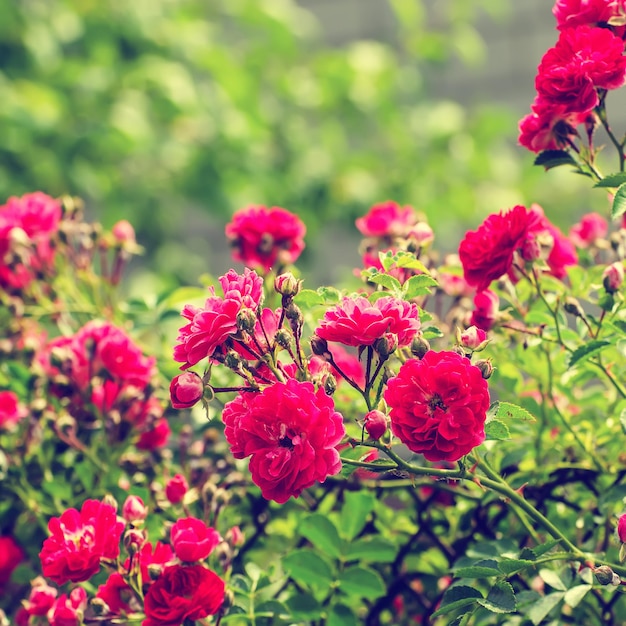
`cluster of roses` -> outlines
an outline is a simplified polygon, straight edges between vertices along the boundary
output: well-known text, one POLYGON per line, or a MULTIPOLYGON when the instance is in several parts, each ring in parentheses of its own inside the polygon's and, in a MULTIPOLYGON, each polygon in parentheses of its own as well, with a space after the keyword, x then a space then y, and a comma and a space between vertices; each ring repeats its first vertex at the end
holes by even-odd
MULTIPOLYGON (((185 372, 173 379, 170 389, 173 407, 186 408, 218 392, 237 391, 237 396, 223 407, 224 434, 236 459, 250 457, 249 467, 253 481, 259 486, 264 497, 280 503, 338 472, 341 467, 339 452, 346 433, 343 416, 335 409, 332 394, 342 379, 365 397, 378 384, 379 394, 389 408, 389 417, 377 408, 367 413, 363 423, 372 440, 381 438, 391 424, 392 431, 407 447, 433 461, 456 461, 485 439, 484 424, 490 397, 483 371, 459 352, 431 352, 421 336, 418 305, 390 295, 378 294, 349 296, 327 309, 310 338, 311 351, 306 353, 302 339, 304 318, 294 300, 300 290, 300 283, 290 272, 276 275, 273 288, 281 297, 281 307, 275 310, 264 308, 263 278, 247 267, 241 275, 232 270, 220 278, 223 296, 216 295, 213 287, 203 307, 185 306, 181 314, 188 322, 180 330, 173 356, 185 372), (211 385, 212 367, 224 364, 240 378, 239 386, 222 387, 211 385), (395 378, 386 367, 389 359, 401 350, 405 361, 395 378), (209 361, 203 375, 188 370, 205 359, 209 361), (359 357, 345 355, 356 348, 359 357)), ((415 240, 415 232, 426 232, 414 218, 413 209, 388 203, 376 206, 358 222, 363 233, 380 238, 378 248, 391 238, 415 240)), ((236 257, 253 265, 267 267, 259 255, 278 258, 264 246, 266 240, 259 236, 253 255, 248 248, 240 247, 236 257)), ((281 241, 283 249, 293 249, 288 232, 273 232, 272 240, 281 241)), ((474 347, 487 338, 475 331, 471 341, 474 347)), ((237 224, 246 222, 245 210, 237 213, 237 224)), ((260 209, 253 206, 249 216, 257 215, 260 209)))
POLYGON ((93 430, 96 423, 102 426, 110 444, 120 443, 130 436, 139 434, 136 444, 139 449, 150 450, 165 446, 170 433, 163 406, 154 394, 157 373, 155 357, 147 357, 125 332, 108 322, 91 321, 71 336, 63 336, 50 340, 37 356, 37 364, 41 369, 51 395, 61 399, 62 413, 56 416, 57 433, 71 445, 78 444, 76 438, 93 430))
POLYGON ((626 58, 624 54, 624 42, 626 19, 626 2, 622 0, 557 0, 553 10, 560 34, 557 44, 545 53, 539 65, 535 83, 537 95, 532 107, 532 113, 521 120, 519 143, 532 151, 537 152, 571 147, 578 134, 577 126, 585 123, 590 145, 593 131, 597 123, 596 109, 603 104, 607 92, 621 87, 626 79, 626 58))
POLYGON ((198 620, 217 613, 223 605, 225 592, 224 581, 204 563, 223 540, 219 533, 199 519, 192 517, 179 518, 169 530, 169 543, 149 543, 144 526, 149 511, 138 496, 129 496, 122 507, 121 518, 117 514, 117 505, 108 497, 104 501, 86 500, 80 510, 68 509, 58 518, 52 518, 48 526, 50 535, 44 542, 40 554, 43 576, 59 585, 89 581, 104 567, 109 572, 108 577, 89 601, 84 588, 76 586, 67 594, 61 594, 42 577, 33 580, 31 593, 15 617, 18 626, 85 624, 114 620, 120 624, 125 619, 136 621, 144 616, 142 626, 179 624, 186 620, 198 620), (120 539, 129 556, 121 559, 120 539))

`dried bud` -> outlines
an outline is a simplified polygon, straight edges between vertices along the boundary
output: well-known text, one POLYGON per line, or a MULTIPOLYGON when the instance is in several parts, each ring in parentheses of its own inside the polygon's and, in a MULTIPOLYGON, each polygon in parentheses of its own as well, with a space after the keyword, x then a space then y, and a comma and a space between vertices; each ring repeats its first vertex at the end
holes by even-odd
POLYGON ((384 435, 388 427, 388 417, 382 412, 378 410, 372 410, 365 415, 364 422, 364 426, 370 438, 377 441, 384 435))
POLYGON ((275 291, 284 297, 291 298, 298 294, 301 288, 301 281, 295 278, 295 276, 290 272, 286 272, 276 277, 274 284, 275 291))
POLYGON ((96 617, 100 617, 108 615, 111 611, 109 606, 102 598, 96 597, 92 597, 89 601, 89 605, 90 605, 96 617))
POLYGON ((332 374, 328 374, 324 381, 324 391, 328 396, 332 396, 335 392, 337 388, 337 382, 336 377, 332 374))
POLYGON ((189 487, 185 477, 180 474, 177 474, 168 481, 165 487, 165 493, 168 500, 171 504, 175 504, 179 503, 187 492, 189 487))
POLYGON ((577 299, 572 297, 568 296, 565 301, 563 307, 566 313, 570 314, 576 317, 584 317, 584 312, 582 308, 577 299))
POLYGON ((622 262, 618 261, 608 266, 603 273, 603 285, 608 293, 612 294, 619 290, 624 280, 624 266, 622 262))
POLYGON ((146 519, 148 511, 142 500, 139 496, 129 495, 122 506, 122 517, 128 522, 134 523, 143 521, 146 519))
POLYGON ((328 360, 330 353, 328 348, 328 344, 326 340, 314 334, 310 338, 311 348, 314 355, 320 356, 328 360))
POLYGON ((428 341, 420 334, 415 337, 412 341, 410 349, 412 354, 418 359, 422 359, 427 352, 431 349, 428 341))
POLYGON ((292 302, 285 308, 285 314, 286 318, 290 321, 292 329, 301 326, 303 323, 303 316, 301 311, 299 307, 292 302))
POLYGON ((286 329, 280 329, 276 332, 275 337, 276 343, 280 346, 284 348, 289 348, 292 343, 292 335, 290 331, 286 329))
POLYGON ((170 385, 170 395, 172 407, 176 409, 184 409, 192 407, 202 398, 204 391, 204 384, 201 377, 195 372, 187 371, 173 378, 170 385))
POLYGON ((147 567, 148 573, 152 581, 156 580, 161 574, 163 570, 163 565, 156 563, 150 563, 147 567))
POLYGON ((600 566, 592 570, 598 582, 602 585, 609 585, 618 586, 621 582, 620 578, 610 567, 605 565, 606 566, 600 566))
POLYGON ((248 332, 253 332, 256 325, 257 320, 256 315, 254 311, 248 308, 242 308, 238 313, 236 319, 237 329, 248 332))
POLYGON ((224 364, 230 369, 234 371, 238 371, 242 367, 243 361, 239 354, 233 350, 229 350, 226 354, 224 358, 224 364))
POLYGON ((493 373, 494 369, 490 359, 482 359, 477 361, 474 365, 480 369, 483 379, 489 379, 493 373))
POLYGON ((374 349, 381 357, 386 358, 394 352, 398 346, 398 339, 396 334, 390 333, 386 333, 374 343, 374 349))

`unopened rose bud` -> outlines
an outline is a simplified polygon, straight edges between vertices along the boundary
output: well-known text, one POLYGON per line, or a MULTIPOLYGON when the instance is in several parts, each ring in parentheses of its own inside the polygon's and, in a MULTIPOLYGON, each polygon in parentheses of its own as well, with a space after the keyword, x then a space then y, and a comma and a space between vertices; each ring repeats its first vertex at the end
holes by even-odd
POLYGON ((396 349, 398 345, 398 339, 396 334, 390 333, 386 333, 374 343, 374 349, 381 357, 385 358, 392 354, 396 349))
POLYGON ((618 582, 619 585, 619 578, 612 569, 608 566, 604 565, 593 569, 593 572, 598 582, 602 585, 614 585, 615 577, 617 576, 618 582))
POLYGON ((624 264, 620 261, 607 266, 603 273, 603 285, 608 293, 612 294, 619 290, 624 280, 624 264))
POLYGON ((274 284, 275 291, 284 297, 291 298, 298 294, 301 288, 301 282, 290 272, 286 272, 276 277, 274 284))
POLYGON ((475 326, 471 326, 462 332, 459 332, 458 337, 459 343, 465 348, 474 352, 482 351, 488 343, 487 334, 483 329, 480 329, 475 326))
POLYGON ((299 307, 292 302, 285 308, 285 315, 288 320, 295 333, 296 329, 302 326, 304 319, 301 311, 299 307))
POLYGON ((626 512, 620 516, 617 526, 617 531, 618 537, 621 543, 626 543, 626 512))
POLYGON ((126 220, 120 220, 112 227, 111 232, 117 244, 136 244, 136 237, 134 227, 126 220))
POLYGON ((165 493, 168 500, 171 504, 175 504, 179 503, 187 492, 189 487, 185 477, 180 474, 177 474, 168 481, 165 487, 165 493))
POLYGON ((422 359, 425 355, 431 348, 429 343, 423 336, 419 335, 412 340, 410 349, 412 354, 418 359, 422 359))
POLYGON ((382 412, 378 410, 372 410, 365 415, 364 422, 364 427, 370 438, 376 441, 382 437, 386 431, 388 426, 388 417, 382 412))
POLYGON ((314 355, 320 356, 326 359, 331 356, 328 348, 328 344, 326 340, 314 334, 310 338, 311 348, 314 355))
POLYGON ((520 249, 520 253, 523 260, 527 262, 532 262, 540 258, 541 254, 541 247, 536 237, 532 235, 528 235, 524 241, 520 249))
POLYGON ((129 495, 122 506, 122 517, 128 522, 134 523, 143 521, 146 519, 148 511, 141 498, 135 495, 129 495))
POLYGON ((102 499, 102 503, 111 506, 117 511, 118 507, 118 503, 116 499, 110 494, 106 494, 102 499))
POLYGON ((196 372, 187 371, 173 378, 170 385, 170 395, 172 407, 176 409, 184 409, 192 407, 202 398, 204 391, 204 384, 200 376, 196 372))
POLYGON ((242 308, 238 313, 236 318, 237 328, 240 330, 248 332, 253 332, 256 325, 257 320, 256 315, 254 311, 248 308, 242 308))
POLYGON ((474 365, 480 369, 483 379, 489 379, 494 371, 494 367, 489 359, 482 359, 477 361, 474 365))
POLYGON ((572 297, 568 296, 565 301, 563 307, 565 312, 576 317, 584 317, 584 312, 582 308, 577 299, 572 297))
POLYGON ((124 532, 123 540, 123 544, 131 557, 141 550, 146 541, 146 536, 142 531, 132 528, 124 532))
POLYGON ((163 565, 155 563, 150 563, 147 567, 148 573, 151 580, 156 580, 161 574, 163 570, 163 565))
POLYGON ((102 598, 96 597, 92 597, 89 601, 89 605, 90 605, 96 617, 100 617, 108 615, 111 611, 109 606, 102 598))
POLYGON ((293 336, 289 330, 285 329, 280 329, 276 332, 275 337, 276 343, 280 346, 284 348, 289 348, 291 345, 293 336))
POLYGON ((324 381, 324 390, 327 396, 331 396, 334 394, 337 388, 337 382, 336 377, 332 374, 328 374, 324 381))
POLYGON ((245 538, 239 526, 233 526, 226 532, 225 539, 230 545, 234 547, 238 547, 242 546, 245 542, 245 538))

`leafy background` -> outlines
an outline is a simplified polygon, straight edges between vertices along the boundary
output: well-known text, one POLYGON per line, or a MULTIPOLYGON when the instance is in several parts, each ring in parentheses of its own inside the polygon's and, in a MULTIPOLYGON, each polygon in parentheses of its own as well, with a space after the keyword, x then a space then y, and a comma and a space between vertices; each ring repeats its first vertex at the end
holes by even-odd
MULTIPOLYGON (((375 202, 391 198, 424 211, 446 249, 453 250, 463 230, 474 227, 487 213, 520 203, 541 202, 555 221, 568 224, 592 206, 587 184, 557 170, 548 176, 532 165, 532 155, 515 145, 517 119, 526 112, 534 94, 531 77, 525 87, 528 96, 522 106, 506 102, 513 80, 502 75, 501 51, 482 36, 481 31, 528 38, 535 36, 514 3, 479 0, 378 0, 377 9, 386 16, 378 32, 360 32, 359 27, 332 29, 352 16, 317 0, 147 0, 25 0, 0 5, 0 92, 0 198, 40 189, 55 196, 66 193, 83 197, 91 214, 108 226, 123 217, 132 221, 148 251, 136 282, 142 285, 171 280, 194 283, 202 272, 220 273, 229 265, 222 227, 234 210, 250 203, 280 205, 300 215, 309 227, 309 249, 303 261, 320 281, 337 279, 358 262, 353 220, 375 202), (485 69, 493 65, 501 71, 485 83, 485 69)), ((556 40, 549 3, 544 3, 543 33, 556 40)), ((522 47, 535 65, 545 47, 522 47)))

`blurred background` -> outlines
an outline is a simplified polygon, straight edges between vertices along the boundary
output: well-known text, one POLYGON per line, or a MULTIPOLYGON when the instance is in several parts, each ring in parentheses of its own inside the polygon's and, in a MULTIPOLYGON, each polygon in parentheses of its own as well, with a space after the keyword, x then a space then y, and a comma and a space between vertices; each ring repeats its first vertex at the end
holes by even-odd
POLYGON ((567 229, 584 211, 606 209, 603 194, 591 193, 589 182, 562 168, 547 173, 532 164, 535 156, 517 145, 517 120, 528 112, 534 96, 534 75, 541 56, 556 40, 551 0, 199 0, 18 0, 0 3, 0 199, 38 189, 55 196, 66 193, 83 197, 91 217, 109 226, 123 217, 134 224, 147 253, 136 270, 142 281, 173 281, 194 284, 202 273, 221 274, 231 265, 222 229, 235 210, 250 204, 279 205, 299 215, 308 226, 307 249, 301 263, 319 282, 337 279, 359 263, 354 219, 376 203, 390 198, 423 211, 434 228, 440 250, 453 251, 467 228, 475 228, 488 213, 522 203, 540 202, 554 222, 567 229))

